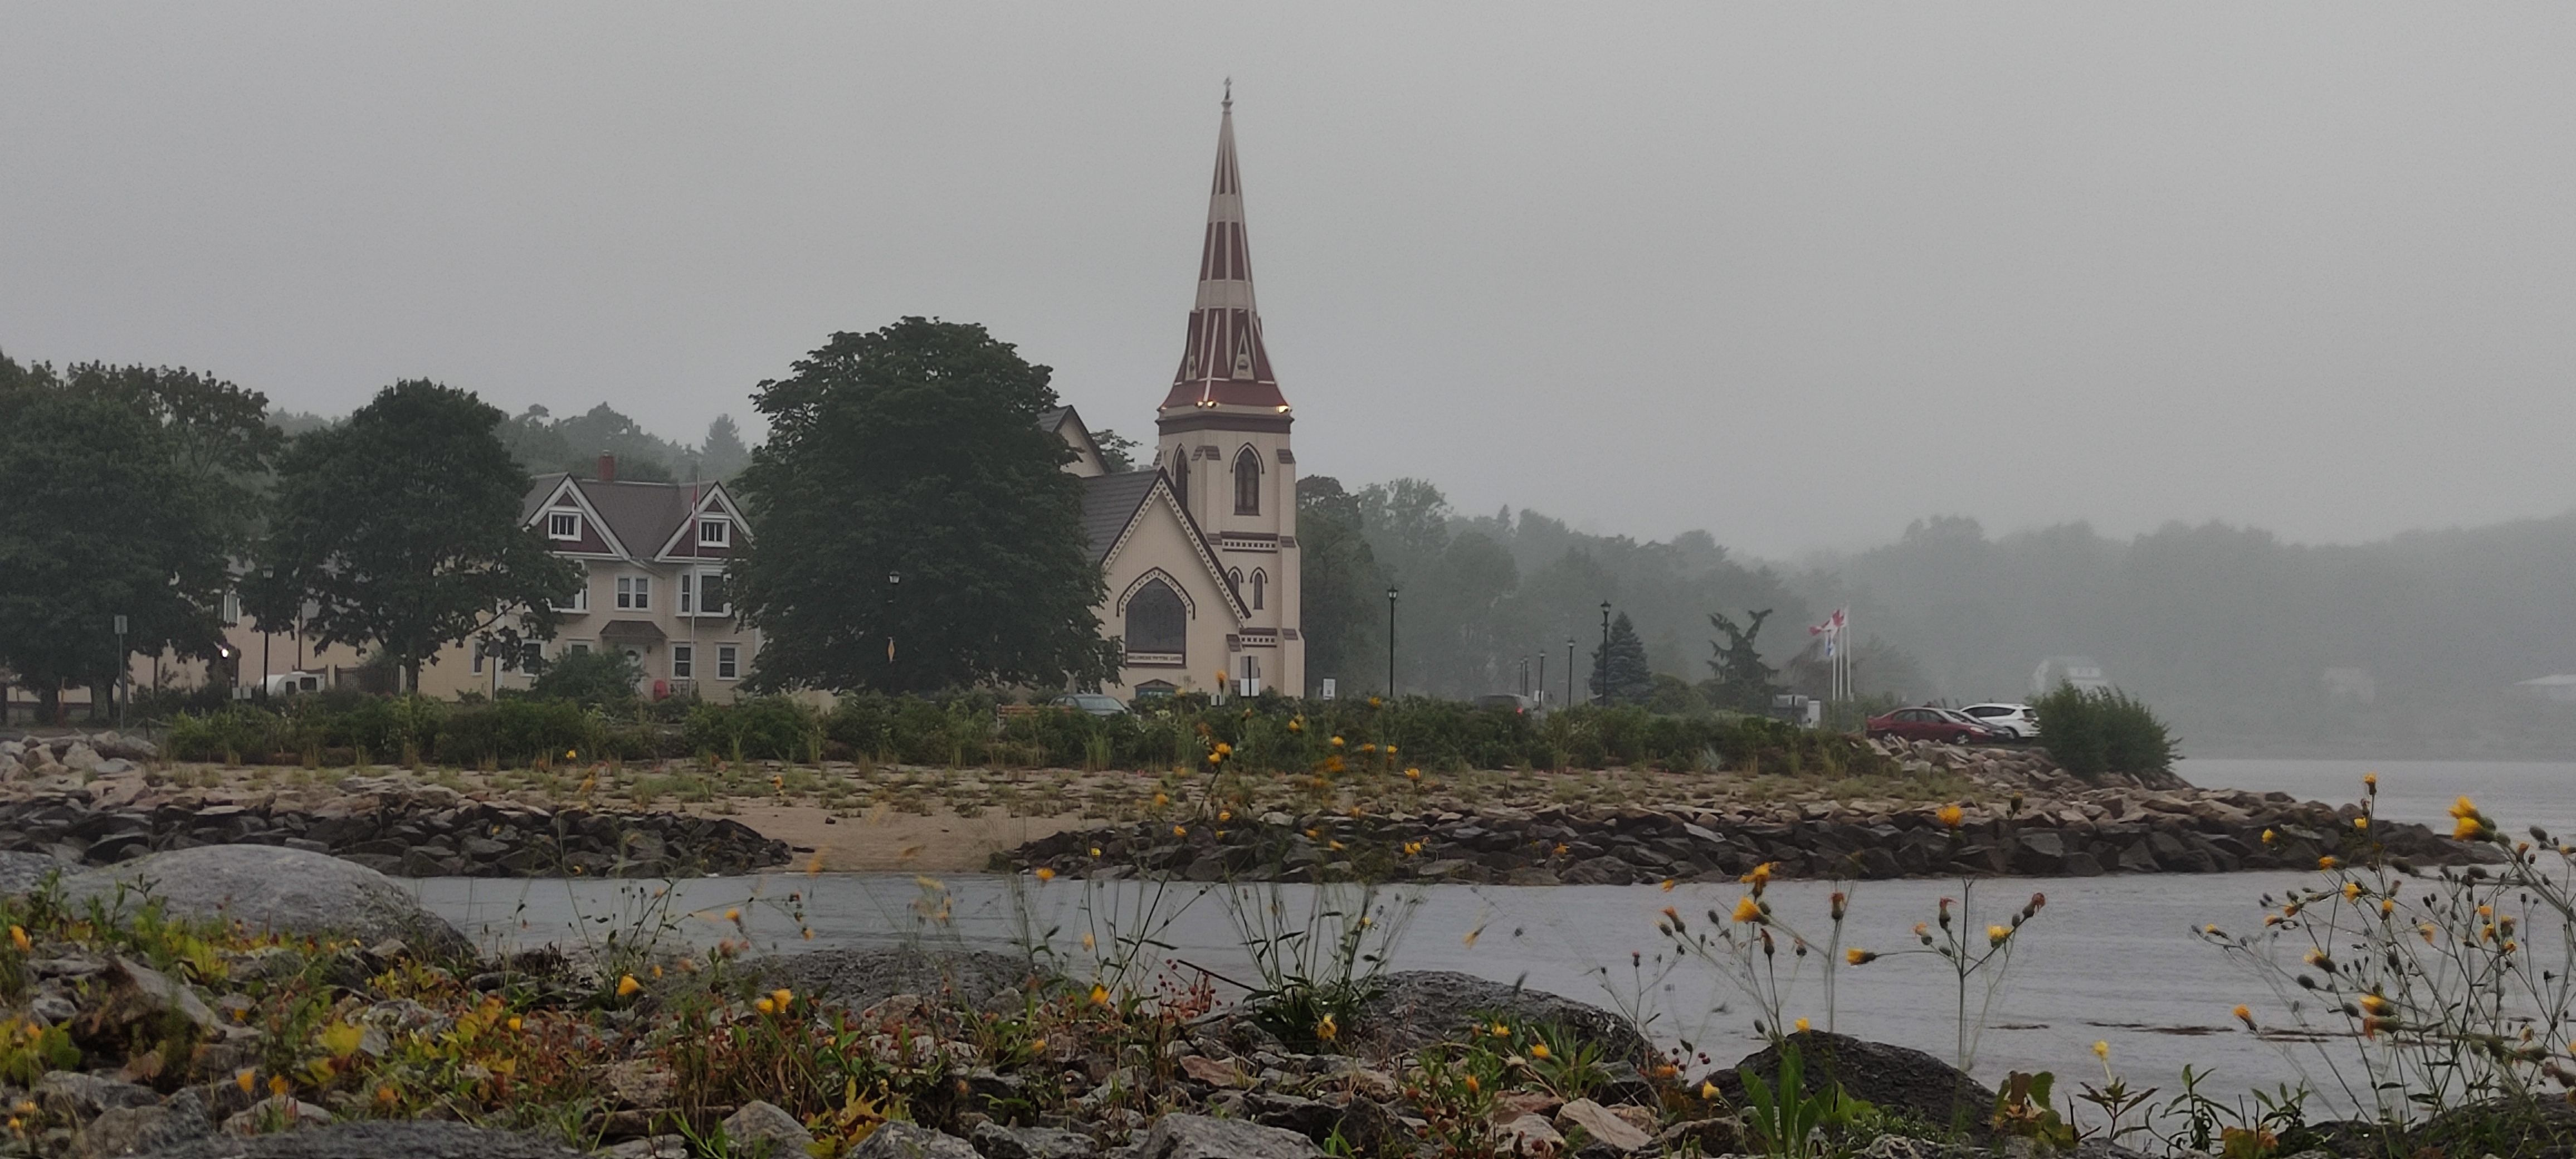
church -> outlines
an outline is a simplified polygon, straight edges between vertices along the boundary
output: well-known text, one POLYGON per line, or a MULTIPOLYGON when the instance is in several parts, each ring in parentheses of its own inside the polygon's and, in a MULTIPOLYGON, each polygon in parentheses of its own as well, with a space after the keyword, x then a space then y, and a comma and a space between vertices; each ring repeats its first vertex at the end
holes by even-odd
POLYGON ((1103 570, 1108 598, 1097 610, 1105 634, 1122 641, 1124 657, 1115 682, 1102 690, 1125 699, 1186 691, 1256 692, 1306 693, 1299 613, 1300 572, 1296 525, 1296 474, 1290 434, 1293 417, 1267 354, 1255 299, 1229 96, 1223 106, 1197 289, 1178 368, 1158 411, 1153 461, 1140 469, 1111 473, 1081 416, 1066 407, 1045 420, 1077 453, 1065 469, 1085 479, 1084 522, 1093 559, 1103 570))

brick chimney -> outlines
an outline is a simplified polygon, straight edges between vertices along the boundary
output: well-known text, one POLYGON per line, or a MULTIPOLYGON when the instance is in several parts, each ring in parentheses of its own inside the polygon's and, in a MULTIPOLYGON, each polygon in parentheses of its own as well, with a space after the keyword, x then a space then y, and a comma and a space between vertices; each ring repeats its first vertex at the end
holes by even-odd
POLYGON ((601 453, 598 457, 596 475, 597 480, 604 483, 616 481, 616 456, 612 453, 601 453))

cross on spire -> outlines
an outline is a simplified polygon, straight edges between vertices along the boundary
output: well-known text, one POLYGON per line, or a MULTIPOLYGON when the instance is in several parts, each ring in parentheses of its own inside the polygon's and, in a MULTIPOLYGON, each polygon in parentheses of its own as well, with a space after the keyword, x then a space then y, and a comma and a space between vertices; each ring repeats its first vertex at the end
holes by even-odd
POLYGON ((1196 301, 1190 315, 1184 357, 1162 408, 1240 406, 1283 411, 1287 408, 1263 345, 1254 295, 1232 123, 1229 77, 1222 103, 1220 133, 1196 301))

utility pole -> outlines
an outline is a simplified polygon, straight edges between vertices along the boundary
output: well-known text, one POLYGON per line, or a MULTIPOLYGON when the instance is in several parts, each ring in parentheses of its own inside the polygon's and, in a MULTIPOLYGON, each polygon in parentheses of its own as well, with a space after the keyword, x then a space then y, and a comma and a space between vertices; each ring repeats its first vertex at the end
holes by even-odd
POLYGON ((899 572, 890 571, 887 576, 886 609, 886 628, 887 692, 893 692, 893 668, 896 652, 893 615, 895 598, 902 578, 899 572))
POLYGON ((128 615, 118 614, 113 617, 113 628, 117 641, 117 651, 119 667, 118 684, 121 691, 116 706, 115 718, 116 726, 121 732, 124 727, 125 705, 131 699, 130 666, 126 642, 129 626, 128 615))
POLYGON ((1387 699, 1392 701, 1396 694, 1396 609, 1399 589, 1391 585, 1386 592, 1388 604, 1387 683, 1387 699))
MULTIPOLYGON (((268 681, 271 669, 271 653, 273 634, 264 621, 261 626, 263 641, 263 659, 262 680, 260 686, 260 695, 264 701, 268 696, 268 681)), ((263 579, 270 582, 263 584, 264 590, 273 586, 274 567, 264 567, 262 571, 263 579)))

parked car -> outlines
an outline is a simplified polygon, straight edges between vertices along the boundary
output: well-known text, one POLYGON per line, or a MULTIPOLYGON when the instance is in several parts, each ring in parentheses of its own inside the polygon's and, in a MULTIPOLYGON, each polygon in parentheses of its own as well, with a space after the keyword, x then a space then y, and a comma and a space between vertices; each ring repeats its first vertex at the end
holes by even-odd
POLYGON ((1900 709, 1869 719, 1865 726, 1866 735, 1874 738, 1889 737, 1910 740, 1929 740, 1953 744, 1990 743, 2004 738, 2004 734, 1960 712, 1925 706, 1900 709))
POLYGON ((2034 708, 2024 704, 1998 702, 1970 705, 1959 711, 1998 731, 2008 732, 2017 739, 2026 740, 2035 739, 2039 734, 2039 721, 2034 708))
POLYGON ((1477 698, 1475 704, 1478 709, 1496 709, 1509 711, 1517 715, 1526 715, 1533 711, 1535 706, 1534 701, 1529 697, 1517 694, 1488 694, 1477 698))
POLYGON ((1129 710, 1127 706, 1113 697, 1097 693, 1073 693, 1057 697, 1052 703, 1057 706, 1075 709, 1097 717, 1113 717, 1127 714, 1129 710))

